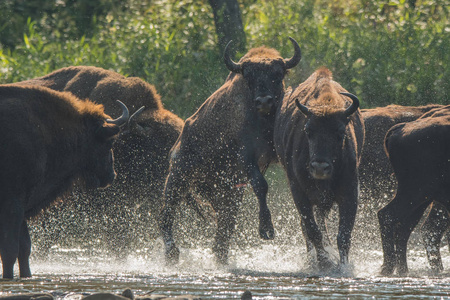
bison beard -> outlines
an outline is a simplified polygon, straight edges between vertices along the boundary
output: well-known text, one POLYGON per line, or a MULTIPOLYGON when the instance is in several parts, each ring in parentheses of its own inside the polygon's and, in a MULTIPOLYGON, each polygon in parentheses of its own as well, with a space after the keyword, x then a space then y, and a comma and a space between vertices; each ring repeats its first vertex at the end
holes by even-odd
POLYGON ((339 230, 337 238, 341 266, 348 263, 348 254, 350 247, 351 234, 355 219, 358 197, 358 168, 364 137, 364 128, 362 118, 358 109, 359 102, 355 95, 347 93, 339 84, 332 80, 331 72, 325 68, 321 68, 310 76, 306 81, 298 86, 289 96, 285 97, 276 114, 274 137, 275 147, 280 161, 286 172, 295 204, 301 216, 302 228, 307 244, 308 251, 315 249, 320 270, 325 271, 336 268, 323 246, 323 234, 326 234, 325 218, 335 202, 339 205, 339 230), (316 221, 314 215, 315 208, 319 218, 319 227, 316 221), (347 97, 352 100, 350 106, 347 97))
POLYGON ((113 182, 115 175, 113 165, 112 144, 120 130, 119 126, 127 122, 128 116, 127 106, 121 104, 124 112, 120 118, 112 120, 103 112, 103 106, 87 101, 81 101, 70 94, 57 92, 43 87, 4 85, 0 87, 0 126, 3 145, 0 149, 0 192, 1 196, 0 225, 0 253, 2 261, 4 278, 12 278, 15 261, 19 260, 20 277, 30 277, 29 259, 31 244, 27 223, 27 219, 33 216, 67 191, 76 179, 89 181, 92 187, 105 187, 113 182))
POLYGON ((406 251, 409 237, 412 231, 419 221, 428 205, 433 201, 440 202, 448 211, 450 207, 450 105, 443 108, 431 111, 416 121, 398 124, 390 129, 386 135, 385 142, 386 152, 393 168, 398 184, 397 192, 393 200, 378 212, 384 257, 381 273, 385 275, 391 275, 396 269, 399 275, 404 275, 408 272, 406 251))
POLYGON ((182 132, 171 153, 170 169, 165 188, 165 206, 161 215, 160 227, 165 244, 166 258, 168 262, 177 263, 179 256, 179 251, 175 244, 172 229, 176 209, 181 200, 192 201, 198 196, 209 199, 211 206, 217 214, 217 229, 213 250, 218 262, 222 264, 227 264, 230 238, 234 231, 238 209, 244 193, 243 189, 235 187, 249 182, 259 201, 260 213, 259 235, 265 239, 272 239, 274 235, 270 212, 266 202, 266 196, 268 187, 263 175, 266 167, 276 159, 273 147, 273 124, 276 109, 284 94, 284 85, 283 80, 287 70, 297 65, 301 57, 300 49, 297 43, 291 38, 296 54, 290 59, 283 59, 276 50, 263 47, 251 49, 238 63, 232 61, 228 52, 228 45, 225 50, 224 59, 227 68, 231 71, 224 85, 208 98, 193 116, 187 119, 182 132))

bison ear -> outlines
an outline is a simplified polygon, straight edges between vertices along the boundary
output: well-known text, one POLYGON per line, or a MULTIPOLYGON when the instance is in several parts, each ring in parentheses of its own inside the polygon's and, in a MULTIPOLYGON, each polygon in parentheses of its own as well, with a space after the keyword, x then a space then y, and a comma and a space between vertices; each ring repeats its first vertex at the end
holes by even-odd
POLYGON ((99 139, 104 140, 108 140, 114 137, 120 132, 120 128, 118 125, 107 123, 103 123, 98 127, 96 131, 96 135, 99 139))
POLYGON ((307 117, 311 115, 311 113, 309 109, 304 105, 299 102, 298 98, 296 98, 295 101, 296 105, 301 112, 306 116, 307 116, 307 117))

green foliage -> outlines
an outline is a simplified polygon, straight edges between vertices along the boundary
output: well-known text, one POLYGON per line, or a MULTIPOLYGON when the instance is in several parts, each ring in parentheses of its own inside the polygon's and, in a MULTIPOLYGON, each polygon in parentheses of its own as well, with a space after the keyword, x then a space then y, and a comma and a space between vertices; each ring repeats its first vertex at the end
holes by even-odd
MULTIPOLYGON (((112 1, 32 1, 6 0, 0 6, 7 7, 14 18, 25 30, 5 26, 4 12, 0 12, 0 30, 2 34, 0 52, 0 83, 9 83, 44 75, 58 68, 73 65, 93 65, 113 70, 128 76, 138 76, 155 85, 168 108, 183 117, 188 117, 200 106, 202 102, 222 84, 228 74, 217 47, 212 11, 207 1, 182 0, 112 1), (31 10, 12 11, 10 3, 19 3, 18 7, 39 3, 45 13, 38 14, 31 10), (12 47, 4 41, 3 34, 7 28, 14 37, 19 33, 22 40, 12 47), (65 7, 56 7, 63 2, 65 7)), ((318 67, 325 66, 331 69, 335 79, 351 92, 358 94, 365 108, 393 103, 416 105, 427 103, 449 103, 450 81, 450 30, 446 0, 426 1, 413 0, 377 1, 360 0, 344 1, 306 0, 302 1, 288 0, 245 0, 240 2, 247 39, 248 48, 264 44, 278 49, 284 57, 289 57, 294 53, 287 36, 295 37, 302 49, 302 62, 288 75, 287 84, 295 86, 305 79, 318 67)), ((235 55, 236 61, 243 53, 235 55)))

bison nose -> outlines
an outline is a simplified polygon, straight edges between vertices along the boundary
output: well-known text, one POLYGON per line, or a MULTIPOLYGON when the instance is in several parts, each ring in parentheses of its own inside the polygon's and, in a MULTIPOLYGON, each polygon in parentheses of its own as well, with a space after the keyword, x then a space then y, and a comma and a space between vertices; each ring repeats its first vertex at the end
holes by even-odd
POLYGON ((332 166, 329 163, 325 162, 313 161, 310 165, 310 172, 312 176, 316 179, 321 179, 319 180, 328 179, 331 177, 332 170, 332 166))
POLYGON ((270 112, 273 104, 273 97, 269 95, 265 96, 260 96, 256 97, 255 101, 256 103, 256 108, 257 108, 259 112, 266 113, 270 112))

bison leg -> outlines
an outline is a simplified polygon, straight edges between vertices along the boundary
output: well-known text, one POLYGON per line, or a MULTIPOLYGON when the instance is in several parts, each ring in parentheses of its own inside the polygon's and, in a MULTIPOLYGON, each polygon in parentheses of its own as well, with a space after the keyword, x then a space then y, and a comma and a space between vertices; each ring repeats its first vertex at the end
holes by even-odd
POLYGON ((2 260, 3 278, 7 278, 12 279, 14 275, 14 266, 19 254, 19 249, 21 225, 24 219, 23 211, 18 202, 4 203, 0 212, 0 255, 2 260))
POLYGON ((325 250, 323 244, 323 239, 321 231, 315 220, 312 206, 309 199, 303 192, 299 190, 297 185, 291 184, 291 189, 295 204, 300 214, 303 228, 306 233, 305 239, 313 244, 316 251, 317 259, 320 271, 327 271, 335 267, 335 264, 329 259, 329 255, 325 250))
POLYGON ((216 257, 217 262, 222 265, 228 264, 228 254, 230 242, 231 237, 234 232, 236 223, 238 208, 238 204, 234 201, 237 199, 231 199, 231 205, 227 207, 218 210, 217 223, 217 230, 214 243, 213 250, 216 257))
MULTIPOLYGON (((378 216, 380 224, 380 230, 384 255, 384 261, 381 272, 384 275, 391 275, 394 271, 399 258, 406 261, 406 246, 410 232, 408 233, 410 227, 417 224, 417 215, 421 215, 431 200, 426 201, 423 195, 417 194, 417 191, 410 191, 410 189, 404 189, 399 181, 398 191, 394 198, 383 208, 378 212, 378 216), (405 258, 401 257, 405 254, 405 258)), ((402 262, 400 272, 405 272, 405 266, 406 262, 402 262)))
POLYGON ((397 200, 397 195, 392 201, 383 208, 379 210, 377 214, 379 220, 381 237, 382 243, 383 255, 384 255, 382 268, 381 269, 381 274, 386 276, 391 275, 394 271, 396 263, 395 249, 394 238, 394 226, 397 222, 394 209, 392 207, 392 203, 397 200))
POLYGON ((331 208, 321 209, 323 208, 320 209, 316 207, 315 214, 316 221, 322 233, 323 237, 323 242, 325 246, 331 246, 331 241, 329 237, 327 225, 326 221, 328 217, 331 208))
POLYGON ((337 242, 340 258, 340 265, 344 265, 348 264, 348 256, 351 243, 351 235, 354 225, 357 209, 357 194, 358 196, 357 188, 355 188, 351 196, 340 202, 339 207, 339 226, 337 238, 337 242))
POLYGON ((450 225, 450 219, 447 211, 441 204, 437 202, 433 202, 431 209, 421 229, 422 237, 426 249, 428 260, 433 271, 437 273, 443 271, 443 266, 441 257, 440 252, 440 244, 444 234, 448 229, 450 225))
POLYGON ((29 263, 29 257, 31 253, 31 241, 27 224, 26 220, 24 220, 21 227, 18 258, 20 274, 21 279, 22 278, 31 277, 31 273, 29 263))
POLYGON ((429 201, 423 202, 420 206, 412 210, 412 213, 404 214, 399 218, 399 223, 394 237, 395 241, 397 268, 397 273, 402 276, 408 274, 407 259, 407 244, 411 233, 416 226, 420 220, 425 210, 429 206, 429 201))
POLYGON ((175 172, 169 172, 164 192, 165 198, 165 205, 161 213, 159 225, 165 246, 165 254, 166 262, 173 264, 179 263, 179 250, 176 246, 173 237, 173 233, 172 229, 176 210, 180 202, 186 194, 188 189, 187 182, 178 170, 175 172))
POLYGON ((268 185, 263 175, 258 168, 256 163, 248 163, 247 175, 254 192, 255 193, 259 203, 259 222, 260 220, 259 229, 260 237, 266 240, 272 240, 274 237, 274 229, 273 224, 271 218, 271 214, 269 209, 267 205, 267 199, 268 185))

